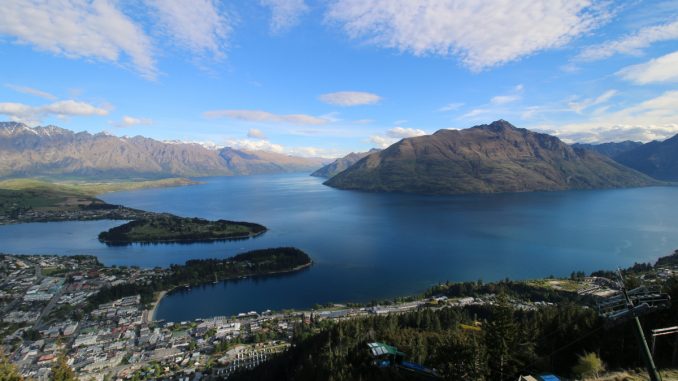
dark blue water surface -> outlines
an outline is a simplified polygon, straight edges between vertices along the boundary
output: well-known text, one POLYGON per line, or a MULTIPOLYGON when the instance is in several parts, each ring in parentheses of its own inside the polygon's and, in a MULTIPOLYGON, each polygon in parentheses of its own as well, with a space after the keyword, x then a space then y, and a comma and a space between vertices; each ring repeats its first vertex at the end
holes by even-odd
POLYGON ((357 301, 361 302, 417 293, 440 281, 516 279, 569 275, 572 270, 592 271, 652 261, 678 248, 678 187, 657 187, 636 189, 458 196, 430 196, 367 193, 337 190, 322 185, 322 180, 303 174, 200 179, 206 183, 194 186, 113 193, 103 196, 106 201, 142 209, 215 219, 221 218, 262 223, 271 230, 262 236, 251 240, 184 245, 171 244, 107 247, 96 240, 97 233, 121 223, 114 221, 41 223, 0 227, 0 251, 15 253, 94 254, 106 265, 164 266, 194 258, 227 257, 247 250, 280 246, 295 246, 309 253, 315 261, 313 268, 299 273, 262 279, 248 279, 195 288, 187 292, 177 292, 163 298, 156 317, 175 321, 256 310, 310 307, 316 303, 357 301))

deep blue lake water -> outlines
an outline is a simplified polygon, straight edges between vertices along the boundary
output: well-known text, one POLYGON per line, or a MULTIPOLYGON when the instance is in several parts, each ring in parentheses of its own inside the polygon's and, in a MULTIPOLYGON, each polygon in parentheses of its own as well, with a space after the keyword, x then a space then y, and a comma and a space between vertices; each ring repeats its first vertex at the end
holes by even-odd
POLYGON ((271 230, 262 236, 251 240, 187 245, 135 245, 123 247, 107 247, 96 240, 97 233, 121 223, 115 221, 36 223, 0 227, 0 252, 35 254, 94 254, 106 265, 164 266, 194 258, 227 257, 247 250, 280 246, 295 246, 309 253, 315 261, 313 268, 296 274, 207 285, 167 296, 158 307, 157 317, 175 321, 256 310, 310 307, 316 303, 357 301, 362 302, 418 293, 441 281, 516 279, 569 275, 572 270, 590 271, 653 261, 678 249, 678 188, 665 187, 613 190, 454 196, 430 196, 367 193, 337 190, 322 185, 322 180, 304 174, 209 178, 201 185, 114 193, 102 197, 105 201, 142 209, 215 219, 221 218, 262 223, 271 230))

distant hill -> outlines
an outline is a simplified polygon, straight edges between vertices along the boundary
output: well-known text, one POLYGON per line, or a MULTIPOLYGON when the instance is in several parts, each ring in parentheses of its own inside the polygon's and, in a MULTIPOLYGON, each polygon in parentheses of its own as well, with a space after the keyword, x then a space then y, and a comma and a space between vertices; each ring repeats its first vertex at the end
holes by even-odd
POLYGON ((20 123, 10 122, 0 122, 0 178, 41 176, 50 177, 102 178, 106 179, 155 178, 182 176, 245 175, 265 173, 312 171, 325 164, 323 159, 294 157, 281 154, 257 151, 252 152, 227 148, 221 150, 209 149, 199 144, 178 142, 163 142, 139 136, 133 137, 119 137, 104 133, 75 132, 54 126, 32 128, 20 123))
POLYGON ((598 144, 590 144, 576 143, 571 146, 575 148, 580 148, 593 150, 599 153, 608 157, 613 158, 619 155, 637 148, 643 145, 643 142, 629 141, 625 141, 621 142, 614 142, 598 144))
POLYGON ((655 141, 644 144, 632 150, 627 151, 614 156, 615 160, 627 166, 657 179, 668 181, 678 181, 678 135, 663 141, 655 141))
POLYGON ((367 152, 351 153, 341 158, 337 159, 333 162, 319 169, 311 174, 311 176, 319 177, 330 178, 341 172, 345 170, 357 162, 361 159, 370 154, 381 151, 375 148, 367 152))
POLYGON ((278 153, 263 151, 250 151, 238 150, 228 147, 219 150, 220 157, 225 160, 226 166, 235 173, 242 175, 273 173, 300 172, 308 172, 318 169, 330 160, 320 158, 308 158, 296 157, 278 153))
POLYGON ((501 119, 488 125, 482 125, 462 130, 441 130, 431 135, 403 139, 382 151, 365 157, 349 168, 324 183, 330 186, 345 189, 386 192, 402 192, 436 194, 511 192, 630 187, 651 185, 657 182, 594 151, 570 147, 556 137, 518 128, 501 119))

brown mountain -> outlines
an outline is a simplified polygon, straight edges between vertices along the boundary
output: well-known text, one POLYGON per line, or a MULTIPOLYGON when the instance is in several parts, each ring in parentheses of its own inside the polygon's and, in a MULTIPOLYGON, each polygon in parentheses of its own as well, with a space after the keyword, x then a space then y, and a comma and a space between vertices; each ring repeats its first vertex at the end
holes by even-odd
POLYGON ((54 126, 32 128, 20 123, 6 122, 0 124, 0 177, 31 177, 40 176, 51 177, 118 178, 156 178, 174 176, 242 175, 281 172, 312 171, 323 164, 319 158, 301 158, 266 152, 252 152, 227 148, 220 151, 206 148, 200 144, 179 142, 169 143, 139 136, 133 137, 119 137, 103 133, 76 132, 54 126))
POLYGON ((382 151, 365 157, 349 168, 324 183, 339 188, 371 191, 440 194, 512 192, 645 186, 657 183, 648 177, 595 152, 571 147, 553 136, 518 128, 501 119, 488 125, 482 125, 462 130, 441 130, 431 135, 403 139, 382 151))
POLYGON ((311 174, 311 176, 320 177, 330 178, 341 172, 345 170, 363 158, 370 154, 381 151, 379 149, 374 148, 367 152, 351 153, 341 158, 337 159, 331 163, 317 170, 311 174))

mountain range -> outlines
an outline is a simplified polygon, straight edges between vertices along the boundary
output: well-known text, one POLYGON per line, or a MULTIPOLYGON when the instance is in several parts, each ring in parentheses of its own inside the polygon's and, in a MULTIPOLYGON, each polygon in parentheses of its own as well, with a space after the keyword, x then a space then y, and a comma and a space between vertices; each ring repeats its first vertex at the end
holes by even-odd
POLYGON ((663 141, 654 141, 647 143, 629 141, 614 143, 606 143, 594 145, 588 144, 575 144, 572 146, 593 150, 609 157, 622 164, 660 180, 667 181, 678 181, 678 135, 663 141))
POLYGON ((613 159, 624 165, 642 172, 657 179, 668 181, 678 181, 678 135, 663 141, 653 141, 613 156, 613 159))
POLYGON ((119 137, 104 133, 75 132, 55 126, 29 127, 21 123, 9 122, 0 122, 0 178, 15 177, 70 177, 114 179, 121 178, 157 178, 175 176, 247 175, 269 173, 298 172, 312 172, 327 163, 328 159, 295 157, 274 152, 240 150, 232 148, 210 149, 196 143, 164 142, 139 136, 131 137, 119 137))
POLYGON ((435 134, 403 139, 380 152, 369 154, 344 171, 326 181, 327 185, 338 188, 370 191, 439 194, 510 192, 629 187, 652 185, 658 182, 643 174, 594 151, 570 146, 554 136, 517 128, 502 119, 493 123, 460 130, 439 130, 435 134))
POLYGON ((593 150, 601 154, 614 159, 617 156, 624 153, 636 149, 644 144, 641 142, 627 140, 622 142, 613 142, 597 144, 593 144, 577 143, 571 145, 575 148, 589 149, 593 150))
POLYGON ((343 171, 359 161, 361 159, 370 154, 381 151, 379 149, 374 148, 367 152, 351 153, 341 158, 337 159, 331 163, 326 165, 312 173, 311 176, 319 177, 330 178, 343 171))

